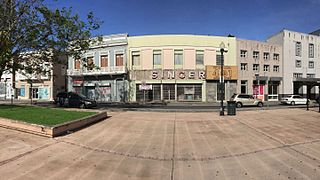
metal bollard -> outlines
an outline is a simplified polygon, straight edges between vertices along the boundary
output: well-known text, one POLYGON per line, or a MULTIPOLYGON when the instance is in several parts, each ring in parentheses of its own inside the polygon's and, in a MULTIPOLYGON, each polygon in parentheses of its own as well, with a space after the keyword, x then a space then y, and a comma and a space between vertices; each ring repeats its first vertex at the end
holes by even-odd
POLYGON ((309 100, 307 98, 307 111, 309 111, 309 100))

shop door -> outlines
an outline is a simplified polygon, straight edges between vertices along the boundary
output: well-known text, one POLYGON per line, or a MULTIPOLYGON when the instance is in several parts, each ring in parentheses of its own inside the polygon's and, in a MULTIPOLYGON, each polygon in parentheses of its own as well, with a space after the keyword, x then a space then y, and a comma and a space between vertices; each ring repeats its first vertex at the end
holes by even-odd
POLYGON ((176 100, 175 97, 175 84, 164 84, 163 87, 163 99, 166 100, 170 101, 174 101, 176 100))

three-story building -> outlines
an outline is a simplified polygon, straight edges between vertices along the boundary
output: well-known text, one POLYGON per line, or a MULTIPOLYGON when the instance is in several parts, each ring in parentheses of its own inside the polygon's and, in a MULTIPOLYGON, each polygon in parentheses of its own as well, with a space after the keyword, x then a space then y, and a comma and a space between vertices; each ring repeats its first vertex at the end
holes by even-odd
POLYGON ((282 60, 283 58, 283 91, 284 95, 291 94, 299 94, 309 98, 314 99, 319 92, 320 80, 320 37, 316 35, 308 34, 286 30, 283 30, 278 33, 268 38, 267 42, 275 43, 281 45, 282 45, 283 50, 282 60))

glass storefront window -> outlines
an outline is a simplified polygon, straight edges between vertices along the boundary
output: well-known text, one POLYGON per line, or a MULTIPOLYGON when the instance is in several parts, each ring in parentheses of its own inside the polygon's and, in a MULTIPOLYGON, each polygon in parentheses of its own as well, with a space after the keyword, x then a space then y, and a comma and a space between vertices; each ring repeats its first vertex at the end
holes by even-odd
POLYGON ((177 87, 177 93, 178 101, 201 101, 202 99, 202 85, 200 84, 178 84, 177 87))

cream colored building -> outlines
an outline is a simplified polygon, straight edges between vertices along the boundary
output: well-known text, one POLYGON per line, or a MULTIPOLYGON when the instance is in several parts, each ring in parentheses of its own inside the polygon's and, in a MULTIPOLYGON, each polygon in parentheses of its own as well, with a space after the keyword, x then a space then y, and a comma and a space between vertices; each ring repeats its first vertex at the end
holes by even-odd
MULTIPOLYGON (((219 47, 222 41, 228 50, 224 57, 225 66, 236 66, 236 41, 234 37, 203 36, 199 35, 149 35, 147 36, 138 36, 128 37, 128 61, 127 65, 129 72, 130 85, 129 90, 130 101, 197 101, 204 102, 217 100, 217 88, 219 79, 207 79, 206 72, 206 66, 217 66, 217 57, 220 57, 219 47)), ((236 90, 236 80, 226 80, 226 98, 229 98, 236 90)))

